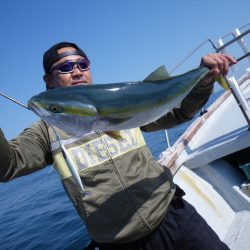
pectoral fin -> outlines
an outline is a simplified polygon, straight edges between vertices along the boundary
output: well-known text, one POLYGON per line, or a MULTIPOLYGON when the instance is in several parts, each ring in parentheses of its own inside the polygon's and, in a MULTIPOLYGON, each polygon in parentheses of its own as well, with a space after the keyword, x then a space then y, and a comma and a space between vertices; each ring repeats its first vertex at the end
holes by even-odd
POLYGON ((123 140, 123 138, 120 131, 105 131, 106 134, 112 138, 117 140, 121 140, 119 141, 123 140))

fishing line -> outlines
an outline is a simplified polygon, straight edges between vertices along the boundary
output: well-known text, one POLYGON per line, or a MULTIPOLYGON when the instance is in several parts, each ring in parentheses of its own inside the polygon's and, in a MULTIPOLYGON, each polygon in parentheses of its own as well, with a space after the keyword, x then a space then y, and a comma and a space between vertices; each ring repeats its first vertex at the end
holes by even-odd
MULTIPOLYGON (((250 23, 247 23, 246 25, 239 27, 239 30, 241 30, 250 25, 250 23)), ((233 34, 231 33, 233 32, 230 32, 225 35, 221 37, 223 39, 233 34)))
POLYGON ((0 95, 5 98, 21 106, 22 107, 27 109, 30 110, 27 106, 16 100, 8 96, 1 92, 0 91, 0 95))
POLYGON ((207 39, 200 44, 193 50, 181 61, 172 69, 170 70, 169 74, 173 73, 177 68, 178 68, 186 61, 198 50, 206 43, 209 42, 215 50, 217 49, 213 42, 209 39, 207 39))
MULTIPOLYGON (((17 104, 26 109, 30 110, 27 106, 18 101, 14 99, 9 96, 5 95, 4 93, 0 92, 0 95, 5 98, 17 104)), ((53 164, 51 167, 51 168, 47 175, 51 174, 52 170, 53 172, 53 165, 54 166, 55 162, 55 160, 53 164)))
MULTIPOLYGON (((228 42, 223 45, 222 47, 218 48, 215 45, 212 41, 213 40, 207 39, 199 45, 193 50, 181 61, 172 69, 171 69, 169 73, 171 74, 172 73, 178 68, 186 61, 198 50, 207 42, 209 42, 212 46, 213 48, 216 52, 217 53, 224 49, 225 48, 230 45, 234 42, 240 39, 249 33, 250 33, 250 29, 247 29, 246 31, 242 33, 238 36, 236 38, 232 39, 228 42)), ((249 53, 246 53, 248 54, 238 59, 237 61, 239 61, 243 59, 248 56, 249 56, 249 53)), ((239 28, 240 29, 242 29, 250 25, 250 23, 247 24, 239 28)), ((222 38, 232 34, 232 32, 230 32, 230 33, 222 37, 222 38)))

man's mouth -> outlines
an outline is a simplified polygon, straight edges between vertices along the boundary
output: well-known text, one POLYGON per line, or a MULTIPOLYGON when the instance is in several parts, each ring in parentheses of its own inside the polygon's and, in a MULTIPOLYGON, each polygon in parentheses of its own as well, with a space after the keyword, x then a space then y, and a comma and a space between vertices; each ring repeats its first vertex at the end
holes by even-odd
POLYGON ((76 81, 71 83, 72 86, 79 85, 88 85, 88 83, 86 82, 80 81, 76 81))

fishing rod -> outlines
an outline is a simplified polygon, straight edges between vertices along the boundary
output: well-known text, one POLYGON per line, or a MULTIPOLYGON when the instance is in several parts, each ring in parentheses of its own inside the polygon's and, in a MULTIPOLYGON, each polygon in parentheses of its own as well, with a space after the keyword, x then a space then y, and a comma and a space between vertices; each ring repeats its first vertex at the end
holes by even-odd
POLYGON ((171 74, 178 68, 186 61, 198 50, 206 43, 208 42, 212 45, 215 50, 217 49, 213 42, 209 39, 207 39, 200 44, 194 49, 181 61, 169 71, 169 74, 171 74))
MULTIPOLYGON (((231 32, 223 36, 221 39, 223 39, 228 36, 230 35, 234 35, 235 37, 226 43, 222 45, 218 48, 211 39, 207 39, 200 44, 196 47, 182 60, 169 71, 170 75, 172 73, 178 68, 185 62, 197 51, 205 44, 208 42, 211 44, 216 53, 220 52, 230 45, 236 41, 238 41, 243 37, 249 33, 250 33, 250 28, 244 32, 240 34, 237 32, 231 32), (237 33, 239 34, 236 34, 237 33)), ((249 54, 248 54, 241 57, 236 60, 239 61, 245 58, 246 57, 250 56, 249 54)), ((235 30, 239 30, 246 27, 250 25, 250 23, 247 24, 235 30)))
POLYGON ((245 59, 245 58, 250 56, 250 52, 247 52, 246 54, 242 56, 235 60, 238 62, 244 59, 245 59))

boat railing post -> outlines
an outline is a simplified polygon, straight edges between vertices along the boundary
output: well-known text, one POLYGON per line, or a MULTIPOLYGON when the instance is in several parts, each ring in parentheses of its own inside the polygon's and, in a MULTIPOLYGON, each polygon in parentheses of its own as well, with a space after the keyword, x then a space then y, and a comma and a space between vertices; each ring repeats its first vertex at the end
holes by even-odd
MULTIPOLYGON (((217 40, 217 44, 218 48, 223 47, 224 46, 224 42, 223 42, 222 38, 221 38, 217 40)), ((236 71, 236 67, 233 63, 230 67, 230 69, 233 71, 231 72, 235 72, 236 71)), ((224 54, 228 54, 227 50, 225 49, 227 48, 223 48, 223 49, 219 51, 224 54)))
MULTIPOLYGON (((242 49, 245 54, 249 53, 250 51, 247 46, 246 42, 244 40, 242 36, 241 38, 237 40, 237 42, 242 49)), ((232 32, 235 38, 239 37, 241 34, 240 30, 238 28, 236 29, 232 32)), ((250 62, 250 56, 247 57, 249 62, 250 62)))
POLYGON ((230 76, 232 77, 225 77, 225 80, 230 87, 232 93, 237 103, 245 118, 248 124, 248 128, 250 131, 250 109, 248 104, 246 100, 241 91, 237 81, 234 76, 230 76))
MULTIPOLYGON (((232 72, 232 75, 230 76, 225 77, 225 80, 229 87, 238 105, 246 120, 248 124, 249 129, 250 131, 250 109, 245 97, 244 96, 234 75, 234 73, 236 70, 235 66, 231 64, 230 68, 232 72)), ((245 53, 249 53, 247 46, 244 43, 243 38, 237 40, 239 44, 245 53)), ((220 47, 224 46, 224 43, 222 39, 221 38, 217 41, 217 45, 220 47)), ((225 48, 224 48, 220 51, 223 53, 227 53, 225 48)))

